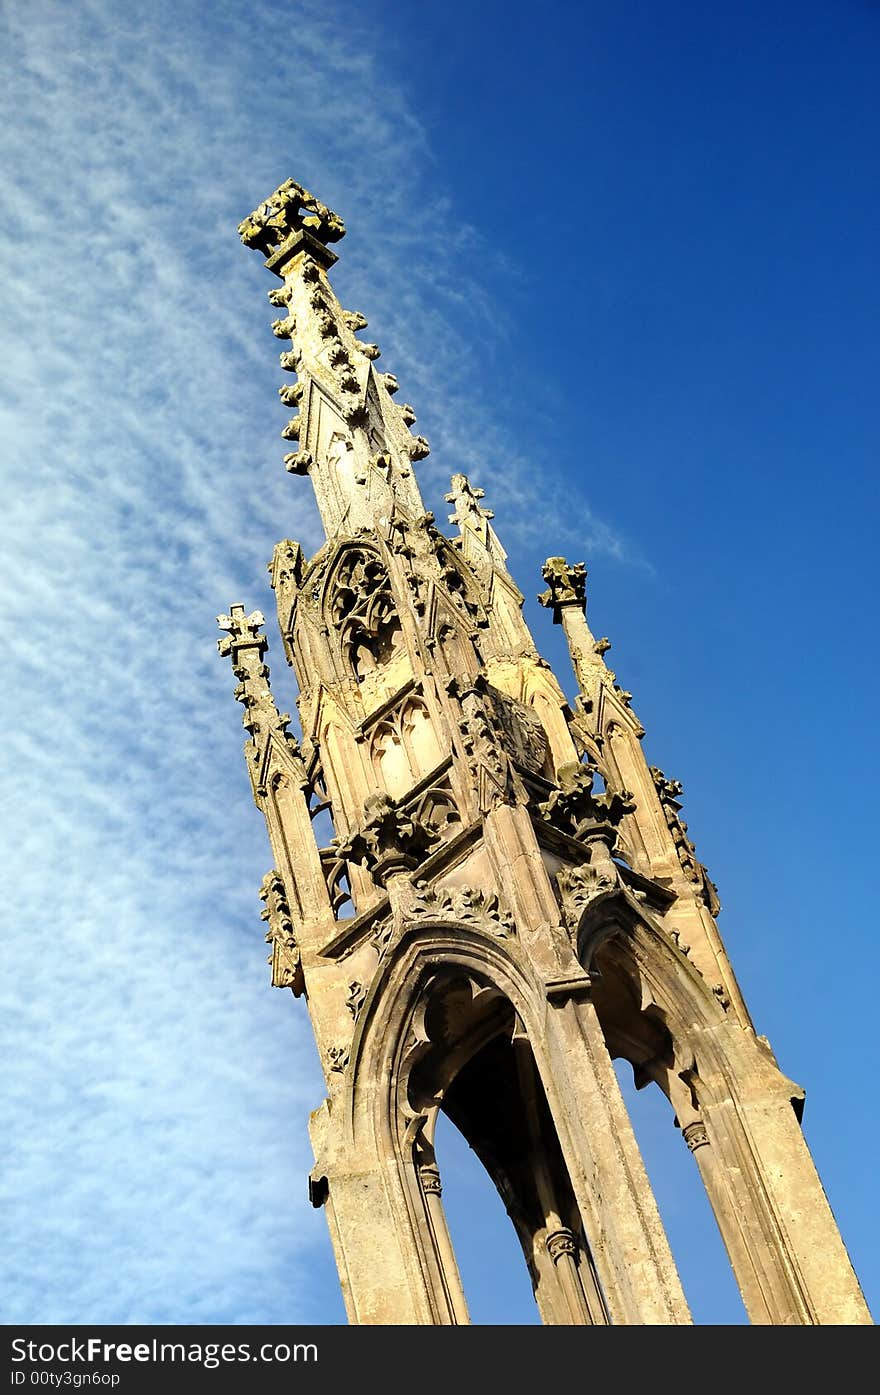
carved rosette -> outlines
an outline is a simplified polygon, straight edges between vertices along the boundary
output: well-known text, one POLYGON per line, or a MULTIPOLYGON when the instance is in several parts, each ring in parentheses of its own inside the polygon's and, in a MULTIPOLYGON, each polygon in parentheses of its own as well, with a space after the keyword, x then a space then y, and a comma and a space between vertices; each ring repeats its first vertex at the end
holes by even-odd
POLYGON ((259 894, 265 905, 260 918, 267 922, 266 943, 273 945, 268 961, 272 967, 272 986, 284 988, 289 987, 297 998, 303 993, 305 986, 298 943, 295 935, 286 891, 281 875, 274 869, 264 877, 259 894))
POLYGON ((658 766, 651 766, 650 771, 678 859, 685 875, 695 888, 699 898, 714 918, 722 911, 716 886, 709 876, 706 867, 697 857, 694 843, 689 838, 687 824, 681 817, 683 787, 680 781, 669 780, 658 766))
POLYGON ((410 908, 410 916, 453 920, 481 930, 497 938, 505 938, 516 933, 512 915, 503 907, 497 894, 464 886, 460 887, 420 887, 416 887, 416 894, 410 908))

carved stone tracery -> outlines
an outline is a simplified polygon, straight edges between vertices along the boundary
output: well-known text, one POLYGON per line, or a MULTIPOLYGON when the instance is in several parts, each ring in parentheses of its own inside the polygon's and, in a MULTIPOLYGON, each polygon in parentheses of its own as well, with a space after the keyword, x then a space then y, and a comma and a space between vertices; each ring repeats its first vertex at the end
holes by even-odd
POLYGON ((327 607, 329 622, 339 631, 343 650, 358 678, 387 661, 401 642, 400 624, 386 568, 377 555, 369 550, 351 547, 344 552, 335 572, 327 607))

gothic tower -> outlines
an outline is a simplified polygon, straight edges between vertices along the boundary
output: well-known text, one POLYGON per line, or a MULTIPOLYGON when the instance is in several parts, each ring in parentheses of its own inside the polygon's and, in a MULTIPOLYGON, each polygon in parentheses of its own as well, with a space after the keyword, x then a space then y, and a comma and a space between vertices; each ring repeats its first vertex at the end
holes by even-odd
POLYGON ((413 467, 429 445, 411 430, 413 410, 395 403, 397 380, 377 368, 378 348, 355 337, 367 321, 340 306, 327 279, 343 222, 304 189, 288 180, 239 227, 243 243, 260 251, 281 283, 270 291, 283 369, 296 377, 279 395, 296 413, 284 428, 287 470, 311 478, 328 540, 310 560, 293 540, 278 542, 270 568, 284 652, 298 679, 301 739, 294 738, 270 691, 262 616, 236 604, 219 621, 245 710, 247 766, 275 859, 261 889, 274 984, 305 997, 326 1079, 327 1098, 312 1116, 311 1200, 326 1210, 349 1318, 356 1323, 460 1324, 469 1318, 444 1212, 433 1142, 438 1111, 446 1111, 485 1165, 517 1230, 542 1318, 548 1324, 685 1324, 691 1318, 611 1062, 619 1056, 664 1092, 705 1186, 751 1321, 775 1324, 865 1323, 869 1315, 798 1123, 803 1091, 781 1072, 766 1039, 756 1035, 717 928, 718 900, 681 817, 681 786, 644 758, 641 725, 585 619, 585 568, 554 556, 545 565, 542 601, 565 632, 579 689, 572 709, 537 650, 482 493, 457 473, 450 493, 452 538, 425 511, 413 467))

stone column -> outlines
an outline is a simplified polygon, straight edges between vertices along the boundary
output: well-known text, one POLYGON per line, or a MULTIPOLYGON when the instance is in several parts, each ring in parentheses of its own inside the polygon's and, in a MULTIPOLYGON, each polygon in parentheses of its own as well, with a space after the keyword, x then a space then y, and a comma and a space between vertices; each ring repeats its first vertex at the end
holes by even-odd
POLYGON ((584 975, 580 980, 551 986, 544 1035, 545 1052, 535 1052, 584 1225, 612 1324, 688 1324, 692 1320, 593 1003, 589 999, 589 979, 584 975))

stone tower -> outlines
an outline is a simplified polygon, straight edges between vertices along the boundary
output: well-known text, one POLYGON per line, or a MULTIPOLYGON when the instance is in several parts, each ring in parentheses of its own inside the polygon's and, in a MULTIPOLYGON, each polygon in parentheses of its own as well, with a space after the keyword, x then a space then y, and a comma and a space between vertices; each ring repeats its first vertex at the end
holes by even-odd
POLYGON ((270 294, 283 369, 296 376, 279 396, 295 413, 283 430, 288 471, 311 478, 328 541, 310 560, 293 540, 278 542, 270 568, 284 652, 298 679, 301 739, 294 738, 270 691, 262 616, 236 604, 219 621, 245 710, 246 760, 255 799, 266 820, 275 863, 261 889, 274 984, 305 997, 326 1079, 327 1098, 312 1116, 311 1200, 326 1210, 349 1318, 356 1323, 466 1324, 468 1314, 444 1212, 433 1142, 438 1111, 445 1111, 475 1150, 501 1194, 523 1249, 541 1316, 548 1324, 684 1324, 689 1312, 612 1065, 617 1056, 664 1092, 705 1186, 752 1322, 779 1324, 863 1323, 871 1320, 798 1123, 803 1091, 780 1071, 766 1039, 756 1035, 716 925, 719 901, 681 818, 681 786, 644 758, 641 725, 585 619, 585 568, 549 558, 541 601, 565 632, 579 689, 572 709, 521 616, 522 600, 479 490, 457 473, 448 496, 456 535, 447 538, 423 504, 412 465, 429 451, 409 406, 396 404, 397 380, 377 368, 379 349, 357 338, 365 318, 341 307, 327 281, 343 222, 303 188, 288 180, 240 226, 241 238, 280 280, 270 294))

